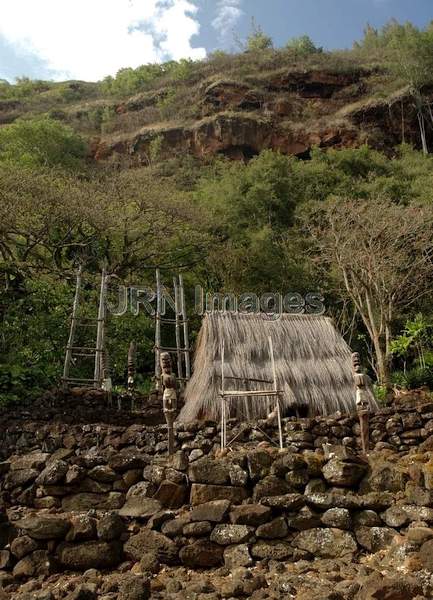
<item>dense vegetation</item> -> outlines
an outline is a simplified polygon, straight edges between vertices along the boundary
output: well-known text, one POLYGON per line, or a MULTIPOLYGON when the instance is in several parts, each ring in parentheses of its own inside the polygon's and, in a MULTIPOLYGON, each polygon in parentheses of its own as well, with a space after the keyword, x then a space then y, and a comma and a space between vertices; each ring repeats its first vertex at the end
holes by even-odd
MULTIPOLYGON (((0 358, 0 399, 18 400, 41 391, 57 381, 61 373, 76 266, 83 263, 89 284, 84 291, 88 301, 95 301, 97 278, 103 264, 125 283, 152 284, 156 264, 163 268, 166 282, 179 268, 185 272, 191 306, 195 282, 212 291, 257 292, 319 291, 325 296, 328 313, 334 315, 352 347, 370 358, 372 371, 381 384, 409 387, 433 386, 433 310, 428 300, 433 286, 433 164, 424 134, 433 122, 425 88, 432 83, 433 27, 420 31, 412 26, 393 23, 379 32, 368 27, 364 38, 352 52, 326 53, 306 37, 288 41, 287 48, 275 50, 263 31, 254 31, 244 52, 233 56, 219 53, 202 62, 182 61, 124 70, 98 84, 34 82, 22 79, 16 85, 0 84, 0 103, 19 102, 24 116, 0 127, 0 271, 2 279, 0 358), (119 171, 108 164, 93 164, 88 157, 89 140, 82 127, 71 127, 64 113, 72 102, 96 101, 93 118, 99 125, 111 117, 109 103, 99 107, 99 98, 128 96, 139 91, 167 89, 202 79, 213 72, 253 73, 265 65, 297 64, 334 64, 334 68, 349 69, 358 64, 379 64, 385 74, 380 80, 382 92, 398 82, 409 86, 417 107, 423 153, 404 145, 392 150, 392 158, 366 147, 355 150, 314 150, 308 162, 266 150, 247 163, 218 158, 204 162, 189 156, 160 160, 157 146, 147 166, 119 171)), ((138 341, 140 371, 143 377, 152 369, 152 323, 145 314, 111 319, 108 332, 115 383, 124 384, 127 346, 132 338, 138 341)), ((200 321, 193 321, 194 333, 200 321)))

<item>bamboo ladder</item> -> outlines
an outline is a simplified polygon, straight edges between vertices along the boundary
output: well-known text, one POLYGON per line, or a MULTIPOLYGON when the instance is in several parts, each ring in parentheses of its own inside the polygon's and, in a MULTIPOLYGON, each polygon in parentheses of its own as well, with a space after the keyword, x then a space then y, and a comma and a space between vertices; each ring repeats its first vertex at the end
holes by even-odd
POLYGON ((161 284, 160 270, 156 269, 156 302, 155 325, 155 343, 154 347, 155 355, 155 380, 157 389, 161 390, 162 386, 161 381, 161 372, 160 357, 162 352, 168 352, 176 355, 177 373, 177 379, 182 390, 191 375, 189 335, 189 327, 184 289, 183 278, 181 274, 173 278, 174 297, 174 318, 169 318, 162 314, 163 288, 161 284), (167 325, 174 326, 175 330, 176 347, 168 347, 162 345, 162 330, 161 325, 167 325))
POLYGON ((77 273, 74 299, 70 324, 69 336, 66 348, 62 381, 65 390, 71 385, 77 386, 101 388, 104 375, 103 372, 103 356, 105 349, 106 300, 106 295, 107 277, 105 269, 102 270, 98 306, 98 313, 96 318, 91 318, 80 316, 81 289, 82 283, 82 267, 80 266, 77 273), (71 376, 71 368, 78 365, 77 359, 82 359, 85 358, 94 358, 93 378, 82 378, 71 376), (82 346, 76 345, 77 332, 79 328, 92 328, 96 327, 95 338, 95 344, 92 346, 82 346))

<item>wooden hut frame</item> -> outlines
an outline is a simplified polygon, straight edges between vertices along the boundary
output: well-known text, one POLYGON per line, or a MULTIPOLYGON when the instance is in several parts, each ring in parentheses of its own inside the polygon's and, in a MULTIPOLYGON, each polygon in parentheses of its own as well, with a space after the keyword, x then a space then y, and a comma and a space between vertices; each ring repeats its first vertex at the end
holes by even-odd
MULTIPOLYGON (((282 450, 283 444, 280 401, 283 392, 277 388, 277 384, 275 364, 273 346, 271 337, 269 335, 268 340, 273 380, 272 379, 273 389, 249 390, 225 390, 224 355, 224 340, 221 349, 221 389, 219 393, 221 400, 221 450, 232 444, 240 434, 239 433, 227 442, 227 400, 243 398, 248 406, 249 400, 256 399, 266 399, 269 411, 270 405, 270 399, 273 398, 275 402, 274 411, 277 417, 279 440, 279 446, 282 450)), ((256 422, 252 427, 258 430, 272 443, 276 443, 259 426, 256 422)), ((266 382, 266 380, 256 380, 256 382, 266 382)), ((230 379, 238 379, 231 376, 230 379)))

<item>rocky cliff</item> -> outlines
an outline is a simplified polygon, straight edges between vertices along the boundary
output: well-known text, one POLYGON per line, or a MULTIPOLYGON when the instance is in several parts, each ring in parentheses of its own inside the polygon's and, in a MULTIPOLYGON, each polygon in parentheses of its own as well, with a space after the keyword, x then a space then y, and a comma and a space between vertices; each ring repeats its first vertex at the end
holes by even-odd
MULTIPOLYGON (((370 71, 360 69, 348 74, 329 71, 285 71, 278 74, 263 74, 259 81, 255 80, 248 83, 229 80, 205 81, 194 89, 191 101, 197 108, 196 118, 180 123, 174 119, 167 122, 147 124, 127 132, 114 131, 95 140, 93 146, 94 157, 99 160, 118 155, 128 156, 135 163, 147 164, 152 153, 152 142, 158 139, 158 150, 163 157, 187 153, 203 158, 219 154, 235 159, 248 159, 266 149, 271 149, 307 160, 313 147, 338 149, 356 147, 366 144, 380 150, 388 151, 404 141, 419 147, 419 137, 416 114, 407 90, 403 89, 384 97, 370 97, 371 84, 374 74, 370 71)), ((134 112, 133 123, 140 124, 140 114, 145 114, 152 102, 157 103, 159 96, 144 94, 114 106, 116 113, 125 119, 134 112)))
POLYGON ((267 58, 251 57, 247 53, 226 58, 224 64, 212 61, 197 64, 186 78, 174 80, 167 78, 143 85, 143 91, 132 95, 105 93, 102 85, 71 81, 56 88, 43 87, 29 99, 0 99, 0 128, 19 118, 44 114, 67 123, 89 139, 92 157, 98 161, 118 159, 125 164, 148 164, 158 159, 189 153, 201 158, 222 154, 234 159, 248 159, 268 148, 307 159, 312 148, 350 148, 366 144, 392 154, 392 148, 404 141, 420 147, 416 112, 408 90, 391 75, 384 64, 373 64, 350 54, 344 57, 324 54, 312 59, 299 57, 294 62, 281 52, 276 51, 267 58))

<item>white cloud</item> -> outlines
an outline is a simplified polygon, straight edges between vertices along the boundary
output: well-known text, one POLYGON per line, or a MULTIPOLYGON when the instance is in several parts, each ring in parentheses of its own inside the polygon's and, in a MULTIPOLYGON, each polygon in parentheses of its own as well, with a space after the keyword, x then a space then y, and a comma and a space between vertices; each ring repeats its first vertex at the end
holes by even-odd
POLYGON ((244 13, 240 7, 242 3, 242 0, 218 0, 216 9, 217 11, 217 16, 212 20, 212 25, 219 35, 221 39, 224 39, 232 33, 232 30, 244 13))
POLYGON ((199 30, 199 24, 195 17, 198 8, 189 0, 0 0, 1 7, 0 20, 0 33, 15 48, 16 52, 25 55, 31 54, 44 61, 53 72, 56 79, 75 78, 87 80, 96 80, 115 73, 122 67, 135 67, 148 62, 157 62, 169 58, 203 58, 206 53, 205 48, 192 48, 191 39, 199 30))

